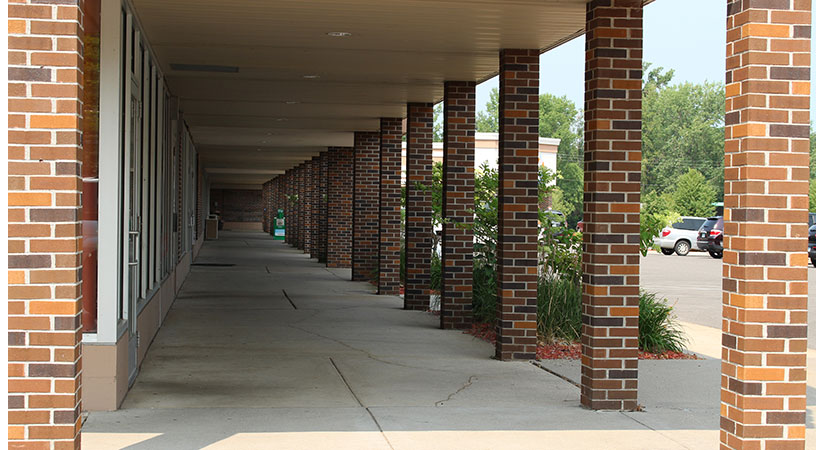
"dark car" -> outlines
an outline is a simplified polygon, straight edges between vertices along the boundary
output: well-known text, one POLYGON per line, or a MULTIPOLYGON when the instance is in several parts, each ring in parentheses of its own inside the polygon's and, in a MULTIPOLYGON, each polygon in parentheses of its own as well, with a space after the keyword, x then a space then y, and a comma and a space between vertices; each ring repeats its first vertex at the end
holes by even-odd
POLYGON ((809 228, 808 245, 808 254, 811 262, 814 267, 816 267, 816 225, 814 225, 809 228))
POLYGON ((723 257, 723 236, 724 220, 722 216, 715 216, 707 218, 699 230, 697 238, 697 246, 700 250, 707 251, 712 257, 718 259, 723 257))

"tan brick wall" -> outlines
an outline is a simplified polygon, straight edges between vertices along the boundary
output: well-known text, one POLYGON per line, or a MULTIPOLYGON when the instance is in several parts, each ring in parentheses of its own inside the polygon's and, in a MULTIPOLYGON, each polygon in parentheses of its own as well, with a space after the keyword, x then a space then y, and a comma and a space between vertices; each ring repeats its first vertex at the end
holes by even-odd
POLYGON ((8 135, 9 269, 8 304, 9 332, 9 365, 9 448, 77 448, 80 442, 80 335, 81 283, 80 274, 81 238, 79 217, 81 182, 80 174, 82 98, 82 14, 79 6, 59 1, 20 1, 9 4, 9 128, 8 135))
POLYGON ((806 398, 807 296, 807 257, 806 252, 809 161, 809 125, 811 0, 732 1, 728 3, 726 79, 725 211, 723 273, 723 320, 721 434, 721 448, 769 448, 804 449, 806 398))

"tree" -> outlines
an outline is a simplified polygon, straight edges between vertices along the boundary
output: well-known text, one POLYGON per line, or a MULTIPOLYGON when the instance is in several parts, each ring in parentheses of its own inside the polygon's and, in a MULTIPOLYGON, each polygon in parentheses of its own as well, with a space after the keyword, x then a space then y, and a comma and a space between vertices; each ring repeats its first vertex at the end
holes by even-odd
POLYGON ((642 205, 640 213, 640 250, 641 254, 646 256, 648 250, 653 244, 654 237, 658 236, 663 228, 679 220, 679 215, 675 211, 676 207, 674 199, 671 194, 659 194, 655 192, 651 192, 642 196, 642 205))
POLYGON ((436 104, 433 112, 433 142, 443 142, 443 102, 436 104))
POLYGON ((499 132, 499 107, 499 98, 498 89, 494 88, 490 93, 489 99, 486 104, 485 111, 478 112, 476 119, 476 131, 481 132, 499 132))
POLYGON ((697 170, 690 168, 688 172, 682 175, 678 178, 673 196, 677 212, 682 215, 691 216, 708 216, 712 214, 714 210, 712 203, 715 201, 716 195, 714 188, 710 186, 704 176, 697 170))
POLYGON ((673 70, 665 72, 661 67, 652 68, 645 63, 646 75, 643 88, 642 117, 642 192, 665 192, 672 189, 677 178, 692 168, 702 173, 714 190, 716 199, 721 200, 723 192, 724 172, 724 89, 721 83, 683 83, 673 86, 669 85, 673 77, 673 70))
POLYGON ((810 138, 810 159, 809 200, 809 212, 816 212, 816 134, 812 127, 810 138))
POLYGON ((577 109, 575 103, 565 96, 557 96, 547 93, 539 95, 539 136, 544 137, 559 138, 560 142, 557 154, 557 184, 560 190, 552 196, 554 208, 564 212, 568 219, 568 224, 574 225, 582 218, 583 204, 583 121, 581 111, 577 109))

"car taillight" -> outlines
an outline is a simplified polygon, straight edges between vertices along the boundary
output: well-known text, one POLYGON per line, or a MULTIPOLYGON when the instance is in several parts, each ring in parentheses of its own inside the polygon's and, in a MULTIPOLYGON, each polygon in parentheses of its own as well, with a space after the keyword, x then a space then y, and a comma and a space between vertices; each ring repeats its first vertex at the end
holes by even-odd
POLYGON ((710 230, 710 235, 711 237, 715 237, 721 235, 722 233, 722 231, 720 230, 710 230))
POLYGON ((668 236, 671 232, 671 230, 666 228, 662 232, 662 237, 664 237, 668 236))

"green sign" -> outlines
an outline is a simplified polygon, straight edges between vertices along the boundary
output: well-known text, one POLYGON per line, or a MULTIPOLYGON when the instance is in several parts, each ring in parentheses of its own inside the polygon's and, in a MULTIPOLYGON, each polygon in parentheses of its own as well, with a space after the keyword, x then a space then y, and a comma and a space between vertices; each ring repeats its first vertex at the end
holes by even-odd
POLYGON ((284 213, 283 209, 278 209, 277 215, 273 221, 273 226, 274 233, 273 235, 275 240, 285 240, 285 222, 284 213))

